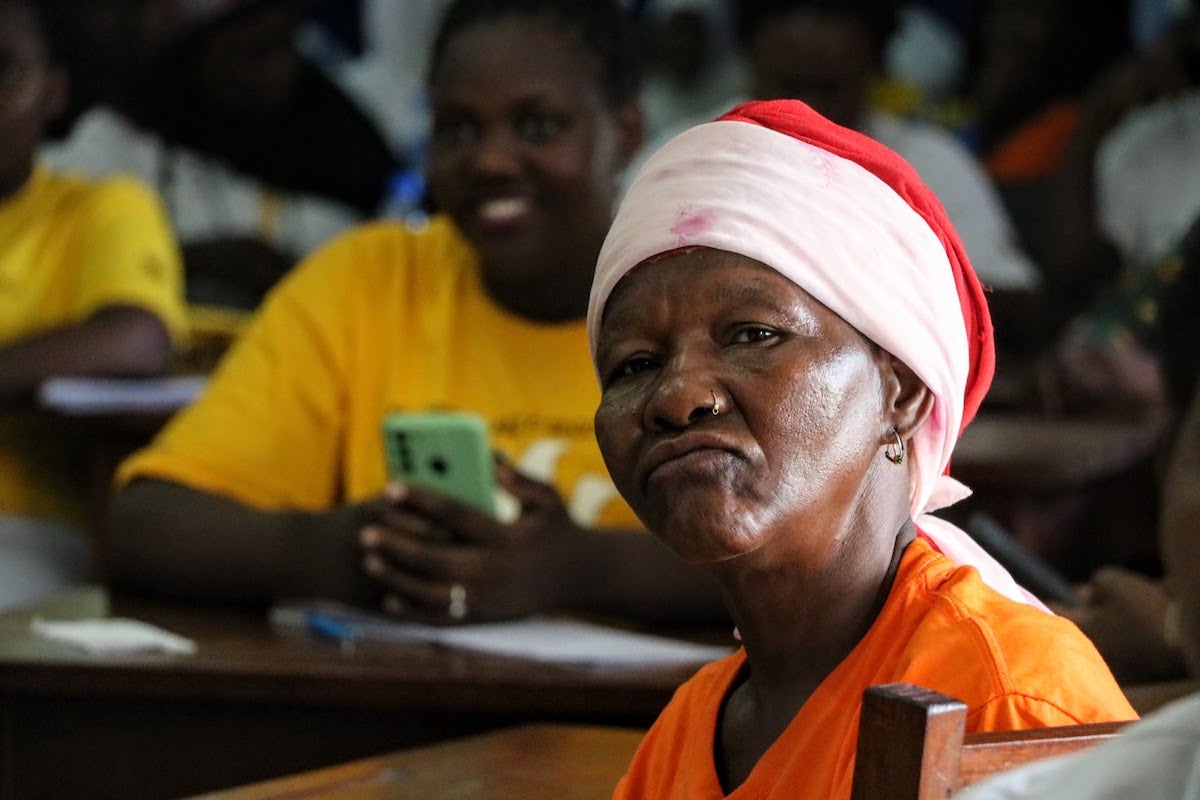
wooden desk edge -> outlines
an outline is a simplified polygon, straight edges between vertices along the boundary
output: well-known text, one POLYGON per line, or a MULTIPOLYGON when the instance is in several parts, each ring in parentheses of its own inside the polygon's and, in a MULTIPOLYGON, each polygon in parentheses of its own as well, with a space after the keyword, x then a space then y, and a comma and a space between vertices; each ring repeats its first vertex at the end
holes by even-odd
MULTIPOLYGON (((493 792, 518 788, 514 782, 523 774, 528 774, 527 766, 512 758, 512 752, 545 754, 549 745, 564 745, 568 759, 557 758, 546 772, 567 772, 566 779, 578 767, 577 782, 561 788, 596 792, 596 797, 608 797, 631 760, 634 751, 646 732, 642 729, 600 726, 585 726, 538 723, 499 730, 429 746, 370 758, 250 785, 199 795, 190 800, 303 800, 307 798, 333 798, 368 787, 399 789, 401 783, 420 783, 420 776, 457 769, 463 772, 493 762, 501 765, 501 769, 490 772, 486 783, 468 778, 463 793, 455 796, 482 800, 497 797, 493 792)), ((404 798, 410 795, 389 793, 387 797, 404 798)))

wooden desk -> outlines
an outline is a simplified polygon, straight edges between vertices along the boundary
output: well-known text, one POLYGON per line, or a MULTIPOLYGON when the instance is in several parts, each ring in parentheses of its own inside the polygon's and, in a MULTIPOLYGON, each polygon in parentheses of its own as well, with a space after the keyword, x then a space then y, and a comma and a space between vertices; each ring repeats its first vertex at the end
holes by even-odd
POLYGON ((207 794, 195 800, 421 800, 609 800, 617 781, 622 777, 644 732, 638 729, 539 724, 521 726, 356 762, 240 788, 207 794))
MULTIPOLYGON (((200 653, 189 658, 151 655, 102 659, 35 638, 28 632, 29 612, 0 615, 0 798, 169 798, 243 784, 499 727, 538 721, 647 726, 693 668, 617 669, 539 664, 434 646, 360 643, 352 655, 343 654, 334 643, 274 630, 259 616, 191 610, 116 601, 114 613, 152 622, 197 641, 200 653)), ((105 593, 93 590, 54 607, 51 603, 34 610, 46 617, 104 616, 108 611, 105 593)))

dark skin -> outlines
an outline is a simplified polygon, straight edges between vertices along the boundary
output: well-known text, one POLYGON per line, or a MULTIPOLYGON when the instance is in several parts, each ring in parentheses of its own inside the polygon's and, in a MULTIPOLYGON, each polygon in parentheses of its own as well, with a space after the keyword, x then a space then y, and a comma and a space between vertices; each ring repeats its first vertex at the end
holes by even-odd
MULTIPOLYGON (((1169 453, 1162 489, 1158 535, 1165 575, 1162 585, 1153 585, 1153 605, 1157 618, 1148 618, 1144 612, 1124 621, 1146 625, 1140 636, 1131 636, 1125 631, 1125 647, 1141 655, 1147 650, 1154 652, 1155 639, 1162 637, 1171 649, 1174 660, 1183 662, 1167 683, 1149 683, 1126 690, 1131 701, 1140 712, 1147 713, 1167 703, 1200 690, 1200 585, 1196 578, 1200 565, 1200 541, 1195 522, 1200 512, 1200 392, 1194 392, 1169 453), (1161 609, 1165 601, 1170 609, 1161 609)), ((1123 606, 1135 605, 1126 598, 1123 606)))
MULTIPOLYGON (((159 373, 166 367, 170 353, 170 339, 164 324, 152 313, 133 306, 103 307, 85 319, 58 324, 0 345, 0 406, 28 401, 38 386, 49 377, 67 375, 90 376, 139 376, 159 373)), ((52 65, 35 19, 24 5, 0 0, 0 204, 9 201, 23 189, 32 174, 36 151, 47 125, 64 108, 67 98, 67 80, 64 71, 52 65)))
POLYGON ((298 16, 294 3, 280 0, 264 7, 237 25, 226 25, 205 37, 196 59, 195 79, 203 96, 210 98, 213 107, 233 120, 254 119, 271 116, 290 101, 302 61, 294 45, 298 16))
POLYGON ((37 151, 47 126, 64 108, 68 94, 67 78, 63 70, 52 64, 44 40, 33 15, 24 5, 3 0, 0 4, 0 202, 8 200, 23 187, 32 172, 37 151))
MULTIPOLYGON (((99 101, 125 109, 132 86, 149 69, 146 65, 162 24, 156 17, 164 10, 148 0, 92 0, 87 3, 67 3, 64 7, 65 18, 55 20, 73 30, 80 42, 70 55, 74 90, 65 118, 54 121, 57 128, 69 123, 99 101)), ((244 34, 238 30, 217 38, 208 46, 201 75, 231 116, 255 117, 286 102, 294 69, 288 58, 296 61, 286 9, 267 8, 258 13, 244 34)), ((182 247, 187 276, 234 288, 221 295, 221 305, 237 294, 246 297, 241 305, 252 309, 293 264, 293 258, 264 240, 250 235, 189 242, 182 247)), ((200 303, 213 302, 209 297, 200 296, 200 303)))
POLYGON ((159 318, 142 309, 129 306, 108 306, 96 312, 81 322, 62 324, 18 339, 0 348, 0 406, 28 400, 45 379, 57 376, 120 376, 135 377, 161 374, 167 367, 171 350, 168 331, 159 318))
POLYGON ((846 657, 872 624, 891 585, 899 558, 915 535, 908 512, 910 474, 882 457, 894 429, 906 441, 930 413, 933 397, 913 373, 787 279, 752 259, 721 251, 700 249, 669 256, 623 277, 605 307, 597 358, 604 394, 594 422, 605 461, 620 491, 651 530, 684 560, 707 571, 719 582, 746 649, 748 668, 723 703, 716 758, 725 792, 737 788, 828 673, 846 657), (712 415, 714 397, 722 412, 712 415))
POLYGON ((678 9, 657 24, 656 31, 660 68, 682 87, 692 87, 703 74, 708 64, 711 36, 705 16, 694 9, 678 9))
POLYGON ((871 81, 881 66, 871 38, 854 15, 845 16, 811 10, 797 10, 774 15, 762 25, 746 49, 752 76, 752 93, 757 98, 795 98, 803 100, 823 115, 846 127, 859 128, 868 106, 871 81))
POLYGON ((596 63, 580 54, 577 46, 566 47, 563 35, 550 21, 509 19, 465 30, 448 44, 432 82, 433 134, 428 175, 436 205, 451 215, 481 253, 488 293, 506 308, 526 318, 548 322, 578 319, 585 316, 595 257, 608 230, 618 171, 639 147, 643 136, 641 112, 633 103, 613 108, 604 97, 596 63))
MULTIPOLYGON (((323 595, 381 607, 399 616, 437 623, 456 622, 449 615, 450 588, 457 582, 468 590, 468 621, 504 618, 547 609, 588 611, 650 621, 722 619, 720 598, 708 577, 680 562, 644 531, 595 531, 573 522, 556 488, 521 475, 503 461, 497 467, 497 482, 520 501, 523 513, 512 523, 500 522, 451 499, 410 486, 392 485, 365 503, 312 513, 258 511, 225 498, 161 481, 140 480, 118 493, 113 514, 114 565, 120 578, 160 592, 261 604, 289 595, 323 595), (165 544, 160 531, 169 524, 175 535, 165 544)), ((480 253, 487 292, 513 314, 544 322, 579 319, 585 312, 594 262, 609 222, 617 173, 641 142, 641 115, 635 105, 613 107, 603 96, 597 65, 570 33, 543 19, 512 18, 465 29, 448 43, 431 84, 435 124, 429 176, 438 206, 448 212, 480 253)))

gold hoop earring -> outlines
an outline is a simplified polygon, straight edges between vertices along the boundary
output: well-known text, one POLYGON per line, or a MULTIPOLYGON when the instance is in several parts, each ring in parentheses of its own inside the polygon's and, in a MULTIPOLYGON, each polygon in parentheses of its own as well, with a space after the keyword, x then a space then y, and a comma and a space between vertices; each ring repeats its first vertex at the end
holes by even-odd
POLYGON ((719 415, 721 412, 721 404, 715 394, 715 390, 709 390, 712 397, 711 413, 714 417, 719 415))
POLYGON ((884 450, 884 457, 893 464, 900 465, 904 462, 906 455, 906 446, 895 427, 893 433, 895 440, 895 444, 889 443, 884 450))

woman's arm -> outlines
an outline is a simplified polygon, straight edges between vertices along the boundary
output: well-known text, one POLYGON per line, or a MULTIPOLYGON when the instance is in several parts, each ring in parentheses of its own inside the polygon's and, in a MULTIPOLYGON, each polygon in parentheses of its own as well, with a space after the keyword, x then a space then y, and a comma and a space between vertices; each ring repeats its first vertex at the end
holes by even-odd
POLYGON ((384 607, 397 614, 435 622, 462 621, 448 617, 451 585, 465 586, 470 619, 498 619, 553 609, 605 614, 635 621, 697 624, 728 621, 715 581, 684 563, 647 533, 638 531, 590 531, 572 524, 565 514, 549 513, 530 503, 532 490, 545 500, 554 489, 522 477, 527 511, 516 524, 501 524, 449 499, 413 490, 323 512, 262 511, 230 499, 167 481, 140 479, 118 491, 108 517, 109 566, 114 584, 152 593, 201 601, 263 606, 282 598, 320 596, 374 607, 385 593, 384 607))
POLYGON ((370 603, 376 594, 361 568, 362 553, 357 543, 357 531, 378 513, 379 500, 317 513, 297 511, 262 511, 225 497, 162 480, 140 478, 116 492, 107 521, 107 557, 110 579, 117 585, 151 593, 191 600, 265 606, 280 598, 320 596, 359 603, 370 603))
POLYGON ((64 324, 27 336, 0 348, 0 404, 30 396, 44 380, 56 376, 147 376, 161 373, 167 366, 171 350, 170 336, 164 323, 150 311, 130 306, 111 306, 100 310, 81 322, 64 324))

